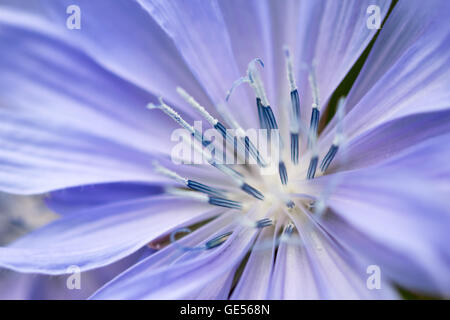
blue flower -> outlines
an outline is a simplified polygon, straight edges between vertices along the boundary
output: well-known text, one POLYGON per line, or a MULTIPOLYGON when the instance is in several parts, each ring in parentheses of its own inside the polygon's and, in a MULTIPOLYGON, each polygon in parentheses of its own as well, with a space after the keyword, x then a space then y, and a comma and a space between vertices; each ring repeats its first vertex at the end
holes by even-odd
MULTIPOLYGON (((450 26, 446 16, 450 10, 448 0, 399 1, 387 15, 392 1, 202 1, 162 1, 154 0, 76 1, 80 9, 80 29, 66 28, 68 0, 2 0, 0 14, 0 190, 16 194, 45 194, 48 206, 61 215, 59 219, 0 249, 0 266, 20 272, 58 275, 70 273, 67 268, 76 264, 82 272, 103 267, 130 256, 147 245, 157 250, 111 280, 91 297, 99 299, 270 299, 397 298, 397 286, 416 292, 440 296, 450 296, 449 200, 450 156, 450 26), (220 132, 224 128, 278 128, 283 145, 276 175, 259 175, 257 166, 208 164, 202 165, 176 165, 170 160, 174 144, 170 137, 180 123, 189 130, 196 120, 206 120, 220 132), (348 93, 334 113, 331 102, 334 93, 374 38, 366 61, 348 93), (376 4, 385 23, 380 31, 366 27, 368 5, 376 4), (149 104, 164 111, 145 108, 149 104), (326 116, 335 114, 327 124, 326 116)), ((256 159, 258 155, 243 135, 240 141, 256 159)))

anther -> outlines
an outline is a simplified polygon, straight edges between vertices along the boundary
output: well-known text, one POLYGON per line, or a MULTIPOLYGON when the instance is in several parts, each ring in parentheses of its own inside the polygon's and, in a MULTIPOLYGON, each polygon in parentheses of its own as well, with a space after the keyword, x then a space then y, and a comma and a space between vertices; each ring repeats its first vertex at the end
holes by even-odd
POLYGON ((267 129, 272 130, 276 130, 278 129, 278 125, 276 119, 274 115, 271 107, 267 105, 267 106, 262 105, 262 112, 265 123, 267 127, 267 129))
POLYGON ((317 167, 318 161, 318 156, 313 156, 310 161, 307 174, 307 180, 314 179, 317 167))
POLYGON ((298 133, 299 129, 300 107, 300 102, 299 95, 294 76, 292 60, 289 48, 285 45, 284 50, 286 62, 286 66, 287 74, 290 85, 291 108, 290 115, 290 121, 291 143, 291 160, 294 165, 298 165, 299 151, 299 137, 298 133))
POLYGON ((258 220, 255 225, 255 227, 261 229, 266 227, 274 225, 273 224, 273 220, 269 218, 263 218, 265 219, 258 220))
POLYGON ((195 151, 202 153, 211 165, 219 170, 223 173, 228 176, 245 192, 260 200, 265 199, 261 192, 247 184, 243 179, 243 177, 240 173, 228 166, 223 164, 218 163, 209 155, 205 153, 203 149, 198 146, 194 144, 193 146, 195 151))
POLYGON ((227 208, 234 209, 242 209, 242 204, 237 201, 231 200, 221 197, 211 196, 203 193, 199 193, 187 190, 176 188, 169 187, 165 189, 167 193, 185 198, 189 198, 214 205, 227 208))
POLYGON ((337 153, 339 147, 337 146, 339 145, 332 144, 329 149, 327 153, 324 158, 323 158, 320 166, 321 172, 325 172, 331 163, 337 153))
POLYGON ((312 141, 311 137, 316 138, 317 136, 318 127, 320 115, 320 111, 319 111, 318 107, 313 107, 312 110, 310 125, 310 139, 307 141, 309 141, 308 146, 311 147, 312 141))
MULTIPOLYGON (((177 87, 177 91, 180 95, 183 98, 195 109, 199 111, 202 116, 218 131, 226 141, 232 145, 234 145, 234 139, 231 135, 227 133, 227 130, 225 126, 215 118, 201 105, 190 95, 181 87, 177 87)), ((247 150, 253 158, 257 161, 260 166, 263 166, 264 164, 256 149, 252 143, 246 140, 245 146, 247 150)), ((211 142, 209 141, 203 140, 202 143, 205 147, 211 142)), ((239 155, 245 158, 245 154, 239 155)))
POLYGON ((259 191, 253 187, 246 183, 243 183, 241 187, 242 190, 247 193, 260 200, 262 200, 264 199, 264 195, 259 191))
POLYGON ((291 200, 289 200, 286 202, 286 206, 290 209, 294 208, 295 207, 295 203, 291 200))
POLYGON ((191 247, 183 246, 176 241, 175 236, 180 233, 189 233, 192 231, 188 228, 180 228, 171 233, 170 238, 172 244, 176 245, 180 249, 184 251, 196 251, 207 250, 212 249, 219 246, 225 242, 229 237, 232 233, 231 231, 215 237, 212 239, 206 242, 204 245, 195 247, 191 247))
POLYGON ((173 171, 160 165, 157 161, 154 161, 153 164, 155 171, 161 174, 173 179, 178 182, 186 186, 192 190, 197 191, 211 195, 216 196, 224 196, 223 192, 217 188, 211 187, 199 182, 182 177, 180 175, 173 171))
POLYGON ((332 144, 329 149, 327 153, 323 159, 320 167, 322 173, 325 172, 338 152, 339 147, 342 142, 343 138, 343 131, 342 124, 344 115, 345 103, 345 98, 341 98, 338 103, 337 112, 337 121, 335 137, 332 144))
POLYGON ((282 161, 280 161, 279 164, 279 173, 280 179, 283 185, 286 185, 288 181, 288 176, 286 167, 284 162, 282 161))
POLYGON ((228 232, 227 232, 212 239, 205 243, 205 248, 208 249, 212 249, 217 247, 223 244, 229 237, 232 233, 232 231, 228 232))
MULTIPOLYGON (((316 78, 314 66, 313 66, 309 75, 309 81, 312 91, 312 96, 313 100, 312 107, 312 111, 310 125, 310 132, 313 137, 317 137, 317 133, 320 115, 319 106, 320 103, 319 98, 319 91, 316 78)), ((308 146, 310 146, 312 142, 310 138, 309 141, 308 146)))
POLYGON ((209 204, 219 206, 228 208, 233 209, 242 209, 242 205, 240 202, 223 198, 217 197, 209 197, 208 202, 209 204))
POLYGON ((264 108, 259 97, 257 97, 256 100, 258 115, 260 128, 265 129, 269 128, 268 127, 268 124, 267 124, 265 115, 263 110, 264 108))
POLYGON ((294 165, 296 165, 298 164, 299 154, 299 134, 297 133, 292 133, 292 131, 290 136, 291 146, 291 160, 294 165))
POLYGON ((284 236, 289 237, 291 236, 294 230, 294 225, 291 223, 289 223, 285 228, 283 234, 284 236))
POLYGON ((188 179, 186 185, 187 187, 195 191, 197 191, 208 194, 208 195, 219 196, 224 196, 224 193, 220 190, 216 188, 208 186, 202 183, 192 180, 188 179))

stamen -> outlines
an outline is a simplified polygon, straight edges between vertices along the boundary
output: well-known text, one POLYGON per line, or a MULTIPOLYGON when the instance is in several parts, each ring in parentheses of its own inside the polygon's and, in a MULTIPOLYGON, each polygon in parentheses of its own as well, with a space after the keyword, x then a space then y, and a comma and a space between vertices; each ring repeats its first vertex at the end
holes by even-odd
POLYGON ((217 188, 211 187, 199 182, 182 177, 175 172, 166 168, 162 166, 156 161, 154 161, 153 164, 155 171, 161 174, 173 179, 182 184, 195 191, 200 191, 200 192, 215 196, 224 196, 223 192, 217 188))
POLYGON ((240 202, 223 198, 217 197, 209 197, 209 199, 208 203, 214 205, 228 208, 233 209, 242 209, 242 205, 240 202))
POLYGON ((226 127, 215 118, 202 106, 190 95, 182 88, 181 87, 177 87, 177 92, 194 108, 199 111, 202 116, 221 134, 223 138, 227 140, 231 145, 235 145, 232 137, 228 134, 227 133, 226 127))
POLYGON ((343 138, 343 132, 342 123, 344 115, 345 107, 345 98, 341 97, 338 103, 337 112, 337 121, 335 137, 331 146, 327 153, 323 159, 320 167, 322 173, 325 172, 338 152, 339 147, 342 142, 343 138))
POLYGON ((163 102, 163 100, 160 96, 159 100, 161 104, 159 105, 155 105, 151 103, 147 105, 148 110, 149 109, 160 109, 175 121, 182 127, 189 131, 189 132, 195 136, 196 132, 193 127, 186 122, 178 113, 169 106, 163 102))
POLYGON ((246 136, 242 139, 244 139, 244 144, 245 148, 249 153, 257 162, 260 167, 265 167, 266 165, 265 161, 264 160, 260 154, 259 150, 256 148, 248 137, 249 136, 246 136))
POLYGON ((293 232, 295 227, 294 226, 292 223, 289 223, 285 228, 283 234, 288 237, 290 237, 291 236, 293 232))
POLYGON ((290 122, 291 160, 294 165, 298 165, 299 151, 299 135, 298 133, 299 129, 300 107, 300 102, 299 95, 295 81, 295 77, 293 71, 293 66, 290 52, 288 47, 285 45, 284 49, 288 79, 290 84, 291 109, 290 114, 290 122))
POLYGON ((180 233, 189 233, 192 231, 188 228, 179 228, 171 233, 170 235, 170 239, 171 243, 175 245, 180 249, 184 251, 192 251, 205 250, 205 248, 204 246, 194 247, 189 247, 183 246, 176 241, 175 236, 180 233))
POLYGON ((256 222, 256 228, 263 229, 261 228, 267 227, 273 225, 273 220, 269 218, 266 218, 262 219, 256 222))
POLYGON ((244 83, 246 83, 250 82, 249 78, 246 76, 238 79, 233 83, 231 88, 228 91, 226 95, 225 99, 228 103, 228 101, 233 91, 239 86, 244 83))
POLYGON ((213 126, 215 126, 218 122, 218 120, 211 116, 209 112, 202 106, 190 95, 182 88, 177 86, 176 90, 180 95, 183 98, 194 108, 199 111, 202 116, 213 126))
POLYGON ((318 162, 318 156, 313 156, 310 161, 308 170, 307 175, 307 180, 314 179, 318 162))
MULTIPOLYGON (((318 107, 313 107, 312 110, 310 125, 310 136, 315 137, 313 138, 317 137, 318 127, 320 115, 320 111, 319 111, 318 107)), ((310 138, 308 141, 308 147, 311 147, 312 141, 310 138)))
POLYGON ((247 77, 248 81, 253 89, 257 98, 260 98, 261 102, 263 106, 268 106, 269 104, 266 96, 265 91, 263 84, 256 67, 257 63, 259 63, 264 68, 264 64, 262 60, 258 58, 251 60, 248 66, 247 73, 247 77))
POLYGON ((202 246, 192 247, 183 246, 176 241, 175 236, 180 233, 189 233, 192 231, 188 228, 180 228, 171 233, 170 238, 171 242, 175 245, 180 249, 184 251, 196 251, 207 250, 212 249, 219 246, 225 242, 229 237, 232 233, 231 231, 215 237, 207 242, 202 246))
POLYGON ((203 192, 204 193, 215 196, 224 196, 224 193, 218 189, 213 187, 208 186, 202 183, 192 180, 188 179, 186 185, 187 187, 195 191, 203 192))
POLYGON ((286 67, 288 78, 290 85, 291 91, 293 91, 297 89, 297 87, 295 81, 295 77, 293 71, 293 67, 292 60, 289 48, 288 46, 284 46, 283 49, 285 56, 286 63, 286 67))
POLYGON ((180 176, 180 175, 173 171, 169 169, 162 166, 156 161, 157 160, 153 161, 153 166, 155 170, 155 172, 159 173, 165 176, 175 180, 178 182, 183 184, 186 185, 188 180, 187 179, 180 176))
POLYGON ((294 165, 296 165, 298 164, 299 156, 299 134, 297 133, 291 133, 290 137, 291 145, 291 160, 294 165))
POLYGON ((264 107, 261 102, 261 99, 257 97, 256 100, 258 114, 259 120, 260 128, 265 129, 269 128, 268 127, 267 120, 264 114, 264 107))
MULTIPOLYGON (((234 145, 234 141, 233 137, 228 134, 225 126, 215 118, 202 106, 190 95, 181 87, 177 87, 177 92, 194 108, 199 111, 204 118, 219 132, 226 141, 232 145, 234 145)), ((249 153, 258 163, 261 167, 264 164, 257 150, 247 137, 246 137, 248 141, 245 142, 245 148, 249 153)), ((202 141, 203 145, 206 146, 211 142, 208 141, 202 141)), ((245 158, 245 154, 241 154, 240 156, 245 158)))
POLYGON ((245 182, 242 175, 238 172, 230 167, 226 165, 218 163, 213 159, 211 155, 205 152, 206 151, 195 144, 193 144, 194 150, 200 153, 205 157, 209 164, 216 168, 226 175, 230 177, 243 191, 260 200, 264 200, 264 195, 259 191, 253 187, 252 187, 245 182))
POLYGON ((291 241, 291 236, 293 233, 295 227, 292 223, 288 223, 285 227, 283 231, 283 232, 279 238, 278 243, 282 243, 282 242, 286 243, 290 243, 291 241))
POLYGON ((246 77, 242 77, 234 82, 231 89, 228 92, 226 98, 227 101, 235 88, 244 83, 249 83, 255 92, 260 123, 261 128, 277 129, 278 127, 272 110, 269 105, 269 104, 262 81, 256 68, 257 62, 264 68, 264 64, 262 60, 258 58, 254 59, 248 64, 247 75, 246 77))
POLYGON ((282 161, 280 161, 279 164, 279 173, 280 179, 283 185, 286 185, 288 181, 288 176, 286 167, 284 162, 282 161))
MULTIPOLYGON (((310 126, 310 132, 314 135, 312 136, 317 137, 317 133, 320 115, 319 106, 319 91, 316 78, 314 65, 313 67, 312 65, 311 70, 311 71, 309 75, 309 80, 312 91, 313 102, 312 105, 312 110, 310 126)), ((312 145, 311 144, 311 140, 309 140, 308 146, 312 145)))
POLYGON ((242 190, 247 193, 260 200, 264 200, 264 195, 259 191, 246 183, 243 183, 241 187, 242 190))
MULTIPOLYGON (((246 137, 244 133, 244 137, 240 137, 240 139, 238 140, 240 144, 244 146, 246 151, 249 154, 256 160, 258 165, 263 167, 266 166, 266 165, 259 152, 247 136, 246 137)), ((227 133, 225 126, 219 122, 217 122, 214 126, 214 127, 226 140, 229 144, 234 146, 234 137, 233 137, 227 133)), ((240 151, 244 153, 239 155, 245 159, 246 159, 245 154, 246 153, 241 150, 243 149, 238 148, 238 152, 240 151)))
POLYGON ((286 204, 286 206, 290 209, 294 208, 295 207, 295 203, 291 200, 288 200, 286 204))
POLYGON ((184 198, 188 198, 202 202, 208 203, 209 201, 209 196, 205 194, 201 193, 199 193, 183 189, 176 188, 170 187, 165 188, 166 193, 184 198))
POLYGON ((262 110, 263 118, 267 127, 267 129, 272 130, 276 130, 278 129, 278 125, 276 119, 274 115, 271 107, 267 105, 266 106, 262 105, 262 110))
POLYGON ((176 188, 166 187, 166 192, 173 195, 196 200, 218 206, 233 209, 242 209, 242 205, 240 202, 220 197, 217 197, 191 191, 176 188))
POLYGON ((321 163, 320 168, 322 173, 327 170, 327 169, 331 163, 331 162, 334 158, 337 152, 339 147, 337 145, 333 144, 332 144, 329 149, 327 153, 323 159, 321 163))
POLYGON ((219 246, 223 244, 229 237, 232 233, 232 231, 229 231, 212 239, 207 242, 206 241, 205 248, 207 249, 211 249, 219 246))

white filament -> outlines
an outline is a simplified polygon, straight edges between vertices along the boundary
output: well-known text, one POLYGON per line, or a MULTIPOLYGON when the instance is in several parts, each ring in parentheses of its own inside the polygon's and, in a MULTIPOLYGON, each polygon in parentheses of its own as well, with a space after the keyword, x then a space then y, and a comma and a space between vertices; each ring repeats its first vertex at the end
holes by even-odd
POLYGON ((291 56, 289 48, 286 46, 285 45, 283 49, 284 51, 286 63, 286 68, 287 72, 288 80, 290 84, 290 90, 293 91, 297 89, 295 78, 293 71, 293 65, 291 56))
POLYGON ((194 134, 195 132, 194 128, 190 125, 173 109, 165 103, 164 102, 162 98, 159 98, 160 104, 161 105, 155 105, 151 103, 147 105, 148 110, 149 109, 160 109, 170 117, 182 127, 189 131, 190 133, 194 134))
POLYGON ((201 105, 190 95, 182 88, 178 86, 176 90, 180 96, 188 102, 194 109, 198 110, 203 117, 213 126, 217 124, 218 120, 211 116, 209 112, 201 105))
POLYGON ((188 179, 182 177, 175 172, 167 168, 162 166, 155 160, 154 162, 153 160, 153 166, 156 172, 166 176, 175 180, 183 184, 187 184, 188 180, 188 179))

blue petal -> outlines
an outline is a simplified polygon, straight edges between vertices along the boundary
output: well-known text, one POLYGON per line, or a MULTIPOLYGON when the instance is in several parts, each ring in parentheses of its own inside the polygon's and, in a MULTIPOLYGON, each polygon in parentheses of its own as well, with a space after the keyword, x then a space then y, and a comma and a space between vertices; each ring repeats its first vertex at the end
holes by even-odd
POLYGON ((147 256, 153 252, 148 248, 144 248, 125 258, 110 265, 90 271, 84 272, 80 274, 80 289, 68 289, 67 282, 69 275, 54 276, 35 274, 27 274, 12 272, 13 271, 2 270, 0 278, 0 286, 9 290, 0 290, 0 299, 13 300, 73 300, 86 299, 96 290, 115 276, 140 260, 143 256, 147 256))
MULTIPOLYGON (((450 9, 449 2, 444 0, 434 0, 425 2, 418 0, 413 0, 406 2, 400 1, 395 7, 381 31, 367 60, 356 81, 348 95, 347 108, 348 114, 345 118, 344 125, 347 136, 352 137, 389 120, 416 113, 427 112, 446 109, 450 108, 450 27, 447 21, 447 13, 450 9)), ((331 122, 330 128, 334 127, 335 122, 331 122)))
POLYGON ((377 165, 352 171, 325 176, 305 183, 302 188, 308 188, 309 192, 316 194, 326 193, 327 205, 333 210, 319 221, 330 233, 350 247, 380 266, 385 275, 397 283, 410 289, 423 291, 427 293, 448 295, 450 286, 446 276, 450 269, 449 260, 450 254, 448 244, 448 229, 450 225, 450 212, 448 208, 448 179, 450 171, 447 159, 450 151, 448 144, 449 134, 431 139, 404 151, 397 156, 377 165))
POLYGON ((82 271, 103 266, 118 260, 134 252, 156 238, 166 235, 175 229, 201 221, 219 214, 221 210, 209 208, 206 204, 176 199, 165 196, 147 198, 98 207, 75 214, 66 215, 44 227, 33 232, 6 247, 0 248, 0 265, 17 271, 53 274, 60 274, 67 273, 68 266, 75 265, 79 266, 82 271), (183 206, 183 210, 178 209, 183 206))
POLYGON ((209 102, 202 90, 178 53, 173 43, 140 5, 137 1, 119 0, 112 1, 104 0, 93 1, 87 0, 80 0, 75 3, 70 0, 32 0, 26 1, 6 0, 1 2, 2 14, 0 19, 4 24, 17 26, 21 29, 33 30, 42 35, 54 37, 60 42, 73 45, 92 59, 98 65, 123 80, 156 96, 162 95, 170 102, 183 108, 184 102, 175 91, 177 85, 182 86, 203 103, 209 102), (66 27, 66 21, 70 15, 65 12, 69 5, 79 5, 81 12, 81 30, 71 30, 66 27))
MULTIPOLYGON (((364 132, 347 142, 340 149, 329 170, 331 172, 346 170, 352 170, 380 163, 396 156, 407 149, 414 147, 428 139, 450 133, 450 110, 414 114, 389 121, 374 128, 364 132)), ((323 149, 322 156, 325 154, 326 150, 329 145, 330 141, 326 139, 320 142, 323 149)), ((423 156, 430 157, 429 153, 423 156)))
POLYGON ((297 245, 296 248, 287 248, 280 256, 280 265, 286 265, 289 273, 285 279, 285 286, 282 297, 293 299, 375 299, 391 299, 398 298, 392 286, 385 278, 381 279, 381 288, 377 290, 369 290, 367 283, 366 265, 355 255, 342 248, 338 240, 327 235, 317 224, 313 223, 305 209, 301 208, 303 215, 289 214, 295 224, 301 239, 301 245, 297 245), (290 253, 294 255, 295 259, 286 255, 290 253), (297 270, 306 270, 301 275, 297 270), (287 266, 290 261, 291 266, 287 266))
MULTIPOLYGON (((321 108, 325 107, 331 95, 347 74, 375 35, 377 31, 366 27, 366 22, 369 16, 366 11, 370 5, 376 5, 380 7, 380 17, 384 20, 390 5, 391 1, 377 1, 367 0, 354 2, 350 0, 342 1, 299 1, 285 2, 290 11, 279 17, 275 23, 280 28, 290 28, 284 24, 285 18, 296 23, 292 30, 285 30, 287 37, 286 43, 290 44, 295 54, 295 66, 301 70, 298 74, 298 83, 302 108, 301 116, 307 124, 310 117, 312 104, 311 89, 308 80, 309 67, 316 63, 317 82, 319 89, 321 108)), ((280 1, 276 1, 273 6, 278 6, 280 1)))
MULTIPOLYGON (((217 1, 204 1, 200 0, 180 1, 139 0, 139 2, 172 39, 186 63, 215 105, 223 103, 227 92, 235 81, 244 74, 245 70, 238 70, 233 51, 232 44, 224 19, 217 1)), ((254 100, 242 94, 241 90, 237 90, 230 102, 229 108, 242 126, 255 128, 257 124, 257 118, 253 108, 248 108, 248 112, 243 112, 242 105, 254 106, 254 100)))
POLYGON ((164 188, 160 185, 123 183, 113 183, 109 184, 88 185, 55 191, 45 197, 45 202, 50 209, 59 214, 65 214, 83 211, 83 210, 108 204, 148 197, 158 195, 164 192, 164 188))
POLYGON ((267 299, 268 290, 271 277, 276 246, 275 239, 276 234, 274 228, 269 227, 262 230, 254 246, 247 262, 244 270, 232 294, 231 299, 242 300, 254 300, 267 299), (270 242, 271 246, 267 246, 270 242))
MULTIPOLYGON (((1 93, 0 128, 0 189, 7 192, 25 194, 46 192, 52 190, 86 184, 127 181, 157 181, 157 177, 151 172, 149 163, 156 154, 169 154, 174 144, 170 142, 171 133, 178 126, 160 111, 151 112, 145 108, 148 102, 157 98, 153 94, 160 94, 159 90, 150 91, 142 86, 165 83, 164 79, 171 79, 189 90, 192 78, 184 79, 182 67, 178 73, 171 69, 163 70, 166 65, 177 65, 165 53, 171 50, 158 42, 166 36, 140 6, 126 1, 118 1, 105 7, 98 2, 83 2, 83 27, 87 30, 67 30, 64 24, 56 26, 66 18, 65 9, 62 2, 46 1, 36 3, 37 7, 31 5, 18 11, 11 9, 20 2, 15 2, 2 9, 0 17, 0 46, 9 48, 0 52, 0 67, 2 71, 0 82, 1 93), (135 48, 125 42, 117 46, 117 40, 131 40, 130 23, 143 22, 137 30, 146 30, 145 26, 150 23, 147 38, 153 33, 155 41, 131 41, 149 46, 147 53, 141 47, 135 48), (112 23, 113 30, 117 27, 124 8, 130 8, 128 14, 136 18, 125 27, 114 37, 106 36, 105 28, 112 23), (127 71, 134 70, 128 63, 139 64, 140 72, 147 69, 152 82, 137 78, 131 81, 114 67, 127 71), (151 57, 156 49, 165 56, 151 57), (141 62, 138 57, 147 56, 141 62), (134 59, 128 59, 129 54, 133 55, 134 59), (113 43, 116 49, 110 50, 113 43), (166 73, 165 78, 159 73, 166 73)), ((168 44, 171 40, 165 39, 163 43, 168 44)), ((174 83, 170 91, 175 92, 174 83)))
MULTIPOLYGON (((256 235, 256 229, 249 230, 245 227, 230 222, 237 217, 231 213, 215 220, 178 241, 184 246, 196 246, 204 243, 210 237, 232 230, 234 231, 228 240, 219 247, 205 251, 184 252, 175 245, 171 245, 143 261, 139 264, 125 272, 98 291, 92 298, 97 299, 190 299, 198 297, 202 290, 215 281, 222 282, 228 278, 238 266, 250 247, 256 235)), ((214 294, 208 297, 200 296, 207 299, 223 298, 223 292, 214 289, 214 294)))

